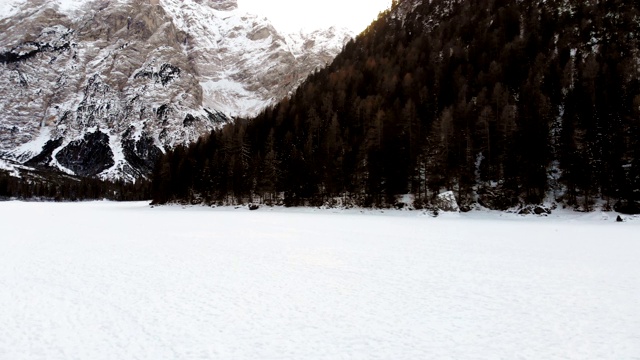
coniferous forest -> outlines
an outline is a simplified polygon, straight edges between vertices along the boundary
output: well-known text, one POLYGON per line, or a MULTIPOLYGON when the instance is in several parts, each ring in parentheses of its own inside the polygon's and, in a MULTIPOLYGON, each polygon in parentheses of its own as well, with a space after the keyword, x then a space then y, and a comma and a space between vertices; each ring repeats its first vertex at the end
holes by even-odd
POLYGON ((190 146, 177 148, 161 158, 153 174, 152 195, 155 203, 178 202, 224 203, 279 200, 288 205, 319 205, 341 196, 361 206, 392 206, 399 194, 414 194, 417 206, 428 206, 441 191, 452 190, 463 209, 478 205, 503 210, 522 204, 538 204, 548 199, 580 210, 592 210, 596 201, 622 212, 638 212, 640 197, 640 14, 637 2, 622 0, 563 0, 531 1, 491 0, 398 1, 344 48, 343 52, 325 69, 315 72, 288 98, 266 109, 254 119, 239 119, 190 146))
POLYGON ((0 170, 0 200, 9 199, 39 200, 48 201, 69 201, 92 200, 137 201, 150 199, 150 181, 140 180, 134 183, 122 181, 109 181, 96 178, 84 178, 58 173, 46 169, 22 173, 20 177, 16 177, 5 171, 0 170))

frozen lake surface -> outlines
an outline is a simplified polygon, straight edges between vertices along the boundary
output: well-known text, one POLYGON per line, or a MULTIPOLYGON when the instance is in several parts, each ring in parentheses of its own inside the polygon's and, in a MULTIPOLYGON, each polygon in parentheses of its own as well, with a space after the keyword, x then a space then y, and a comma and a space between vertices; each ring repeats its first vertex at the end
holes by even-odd
POLYGON ((614 215, 601 214, 579 215, 566 214, 542 218, 490 213, 450 214, 433 219, 416 212, 353 211, 265 209, 258 210, 167 207, 151 208, 143 203, 116 203, 102 202, 69 204, 0 202, 0 359, 457 359, 640 359, 640 220, 616 224, 614 215))

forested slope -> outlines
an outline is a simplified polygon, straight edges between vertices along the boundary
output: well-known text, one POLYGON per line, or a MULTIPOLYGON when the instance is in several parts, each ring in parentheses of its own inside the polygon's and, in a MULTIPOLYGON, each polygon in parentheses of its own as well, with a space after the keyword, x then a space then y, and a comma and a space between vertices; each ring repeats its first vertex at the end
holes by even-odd
POLYGON ((392 205, 399 194, 413 193, 418 204, 428 204, 442 191, 453 190, 465 209, 477 204, 501 210, 522 204, 535 204, 550 200, 588 211, 598 199, 622 211, 637 212, 640 198, 640 59, 638 44, 640 21, 638 5, 632 1, 537 0, 533 1, 483 0, 452 1, 448 0, 416 1, 404 0, 382 14, 368 29, 347 45, 330 66, 310 76, 292 96, 251 119, 240 119, 187 148, 181 147, 163 156, 153 175, 154 201, 248 201, 283 198, 286 204, 318 204, 340 195, 366 207, 392 205))

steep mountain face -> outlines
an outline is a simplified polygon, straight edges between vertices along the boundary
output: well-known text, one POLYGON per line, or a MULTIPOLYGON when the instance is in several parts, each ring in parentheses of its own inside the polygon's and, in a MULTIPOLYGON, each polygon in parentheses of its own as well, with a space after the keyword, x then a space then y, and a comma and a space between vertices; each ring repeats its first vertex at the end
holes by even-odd
POLYGON ((438 194, 452 190, 462 210, 476 206, 502 210, 519 208, 523 211, 544 203, 589 210, 600 207, 640 213, 640 7, 637 2, 618 0, 601 1, 563 0, 512 1, 504 0, 400 0, 343 49, 329 67, 309 77, 292 96, 258 115, 252 122, 238 122, 212 134, 209 140, 182 152, 169 153, 163 159, 166 171, 155 176, 156 201, 276 198, 273 194, 284 194, 284 202, 318 204, 331 199, 348 199, 361 205, 393 206, 400 195, 412 194, 417 206, 438 206, 438 194))
POLYGON ((267 105, 276 102, 288 95, 306 76, 317 68, 324 66, 332 60, 352 36, 348 30, 334 28, 290 35, 278 32, 266 19, 238 11, 236 1, 226 0, 193 1, 171 0, 161 0, 161 4, 171 16, 178 28, 190 36, 185 44, 191 60, 198 69, 200 81, 204 94, 204 102, 206 107, 218 109, 233 116, 254 116, 267 105))
POLYGON ((240 12, 235 0, 120 0, 76 1, 15 0, 2 4, 5 18, 0 21, 0 155, 33 166, 49 166, 75 175, 134 179, 149 174, 156 159, 167 149, 192 142, 202 135, 230 121, 230 116, 246 116, 287 95, 308 73, 330 61, 350 36, 343 31, 319 32, 300 36, 305 41, 294 43, 276 31, 266 19, 240 12))

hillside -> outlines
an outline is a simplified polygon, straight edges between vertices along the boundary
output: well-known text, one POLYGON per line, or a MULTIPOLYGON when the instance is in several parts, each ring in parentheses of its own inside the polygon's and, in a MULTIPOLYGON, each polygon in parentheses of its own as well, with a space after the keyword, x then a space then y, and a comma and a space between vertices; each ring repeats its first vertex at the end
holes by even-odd
POLYGON ((335 28, 300 34, 282 34, 268 20, 239 10, 235 0, 146 0, 74 1, 8 0, 0 8, 0 157, 32 167, 46 168, 84 177, 135 180, 149 176, 155 162, 161 154, 179 144, 188 144, 239 115, 254 115, 264 107, 285 97, 311 72, 331 61, 351 36, 348 32, 335 28))
POLYGON ((638 4, 627 1, 542 0, 523 2, 488 0, 453 1, 449 0, 417 1, 407 0, 398 2, 347 46, 329 67, 311 76, 293 95, 253 118, 224 127, 192 146, 168 153, 154 175, 155 201, 281 201, 287 204, 322 204, 339 197, 364 206, 394 206, 398 195, 414 194, 416 206, 432 206, 439 192, 453 190, 463 210, 478 206, 503 210, 528 204, 553 203, 587 211, 599 206, 637 213, 640 194, 640 56, 638 42, 640 23, 638 4))

